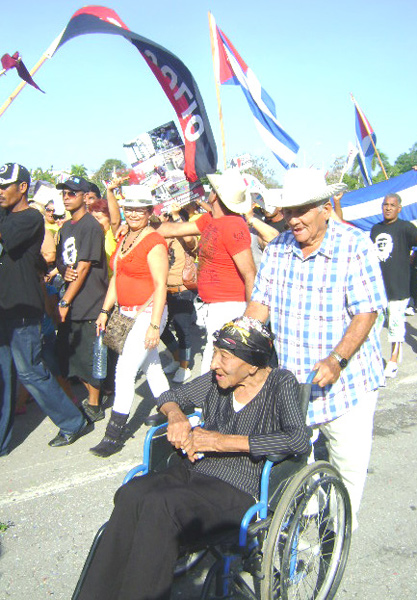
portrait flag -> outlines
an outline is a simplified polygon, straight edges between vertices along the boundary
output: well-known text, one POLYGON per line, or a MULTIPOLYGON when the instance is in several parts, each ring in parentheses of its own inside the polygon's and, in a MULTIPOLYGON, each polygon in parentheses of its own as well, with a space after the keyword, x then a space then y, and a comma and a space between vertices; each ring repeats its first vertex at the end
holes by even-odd
POLYGON ((209 173, 215 173, 217 166, 217 150, 210 125, 198 87, 190 71, 181 60, 165 48, 154 42, 131 31, 115 12, 109 8, 98 6, 86 6, 75 12, 62 34, 57 40, 52 55, 64 44, 77 36, 96 33, 102 34, 119 35, 134 45, 140 53, 157 79, 172 105, 178 117, 185 141, 185 165, 184 172, 188 180, 192 182, 209 173))
POLYGON ((16 70, 20 78, 40 91, 44 93, 38 85, 36 84, 28 70, 24 64, 19 54, 19 52, 15 52, 11 57, 9 54, 4 54, 1 58, 1 64, 3 68, 3 73, 7 71, 12 68, 16 68, 16 70))
POLYGON ((221 84, 239 85, 242 90, 252 112, 256 126, 262 138, 277 159, 285 168, 289 168, 296 163, 296 155, 300 147, 282 127, 278 121, 276 115, 275 103, 261 85, 254 73, 243 60, 229 39, 215 23, 214 17, 210 14, 209 20, 212 38, 214 42, 214 66, 217 81, 221 84))

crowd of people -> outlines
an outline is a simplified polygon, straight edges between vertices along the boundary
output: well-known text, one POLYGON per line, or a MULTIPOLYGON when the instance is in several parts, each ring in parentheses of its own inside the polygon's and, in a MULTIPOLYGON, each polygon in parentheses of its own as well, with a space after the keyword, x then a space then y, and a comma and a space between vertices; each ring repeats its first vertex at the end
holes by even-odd
MULTIPOLYGON (((295 379, 303 383, 311 371, 316 371, 307 422, 315 434, 322 433, 327 440, 330 462, 338 468, 351 496, 355 527, 371 450, 373 422, 379 387, 397 373, 404 336, 404 317, 410 290, 409 250, 417 243, 417 227, 398 219, 402 198, 392 193, 383 200, 383 221, 367 235, 343 222, 339 203, 344 184, 327 185, 322 173, 313 169, 291 169, 286 173, 283 190, 270 190, 261 207, 255 207, 238 170, 207 176, 212 189, 207 199, 187 205, 185 210, 175 203, 157 216, 154 211, 156 199, 145 185, 124 185, 118 176, 108 184, 105 199, 96 185, 74 174, 58 185, 67 217, 57 214, 52 200, 40 205, 29 201, 30 172, 20 164, 6 163, 0 170, 0 457, 9 453, 15 414, 24 413, 24 400, 29 394, 59 429, 49 446, 68 446, 91 429, 91 424, 105 418, 103 399, 114 392, 114 401, 103 439, 90 452, 106 458, 123 448, 126 427, 135 394, 135 379, 140 368, 144 373, 157 406, 168 416, 175 445, 185 447, 192 466, 195 453, 207 450, 207 442, 197 437, 189 449, 188 430, 173 403, 183 407, 184 398, 212 406, 216 386, 232 391, 226 423, 221 424, 213 412, 213 429, 239 437, 240 431, 232 417, 247 404, 269 403, 262 391, 295 379), (93 348, 96 337, 105 331, 113 310, 133 321, 120 355, 108 351, 108 375, 104 381, 93 376, 93 348), (190 382, 193 358, 192 335, 197 294, 206 334, 200 377, 190 382), (386 313, 393 354, 384 366, 381 353, 380 331, 386 313), (241 351, 240 345, 255 336, 261 347, 267 338, 275 356, 257 356, 256 349, 241 351), (197 264, 197 289, 189 289, 183 279, 184 267, 189 258, 197 264), (87 396, 80 405, 70 384, 75 378, 85 386, 87 396), (172 357, 163 369, 158 349, 161 340, 172 357), (243 360, 246 366, 229 363, 230 356, 243 360), (173 390, 167 375, 180 387, 173 390)), ((268 406, 268 418, 255 408, 248 441, 209 449, 228 457, 224 464, 231 465, 235 451, 247 455, 238 468, 251 470, 262 450, 262 440, 255 442, 251 433, 274 434, 276 406, 268 406)), ((219 475, 205 458, 194 471, 229 481, 229 466, 219 475)), ((253 496, 253 480, 242 492, 253 496)))

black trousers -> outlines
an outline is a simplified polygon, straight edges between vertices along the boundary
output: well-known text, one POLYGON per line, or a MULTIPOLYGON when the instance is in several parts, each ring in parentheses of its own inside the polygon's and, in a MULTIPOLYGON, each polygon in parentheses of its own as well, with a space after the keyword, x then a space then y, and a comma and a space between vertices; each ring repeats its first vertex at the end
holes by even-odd
POLYGON ((215 478, 199 474, 180 465, 176 465, 163 472, 135 478, 116 492, 114 510, 101 540, 79 596, 79 600, 169 600, 174 570, 180 545, 194 542, 205 535, 222 531, 226 528, 238 527, 245 512, 255 502, 251 496, 215 478))

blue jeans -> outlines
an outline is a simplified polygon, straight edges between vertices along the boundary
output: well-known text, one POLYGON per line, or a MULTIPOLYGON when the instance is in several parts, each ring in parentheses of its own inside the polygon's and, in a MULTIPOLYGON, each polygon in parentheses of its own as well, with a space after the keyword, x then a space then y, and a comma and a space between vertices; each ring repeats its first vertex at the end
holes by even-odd
POLYGON ((191 357, 191 333, 190 329, 193 321, 194 313, 194 303, 195 293, 189 290, 180 292, 167 294, 168 316, 168 321, 161 338, 163 342, 172 353, 178 349, 180 361, 190 361, 191 357), (171 322, 173 326, 178 339, 178 342, 169 328, 171 322))
POLYGON ((41 346, 40 319, 0 319, 0 456, 7 453, 11 437, 14 418, 16 379, 16 371, 21 382, 33 397, 44 412, 60 429, 64 433, 69 434, 77 432, 84 425, 84 418, 81 413, 64 392, 42 361, 41 354, 41 346))

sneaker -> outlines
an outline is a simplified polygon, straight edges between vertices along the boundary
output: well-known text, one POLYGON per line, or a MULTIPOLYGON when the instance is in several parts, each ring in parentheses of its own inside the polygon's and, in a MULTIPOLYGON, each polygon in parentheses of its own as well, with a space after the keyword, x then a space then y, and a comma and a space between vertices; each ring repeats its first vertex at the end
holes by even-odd
POLYGON ((173 360, 164 367, 163 368, 164 373, 167 374, 173 373, 177 371, 180 366, 180 365, 179 361, 175 361, 173 360))
POLYGON ((392 361, 388 361, 385 368, 384 374, 386 378, 395 378, 397 375, 398 369, 398 365, 397 363, 392 361))
POLYGON ((179 367, 176 372, 173 378, 173 382, 178 383, 182 383, 189 379, 190 378, 192 374, 190 369, 188 368, 179 367))
POLYGON ((406 316, 413 316, 415 313, 414 309, 412 309, 414 308, 410 306, 406 308, 405 313, 406 316))
POLYGON ((105 418, 105 413, 101 406, 94 407, 88 403, 88 399, 86 397, 81 403, 81 409, 87 419, 90 423, 94 422, 99 421, 105 418))

